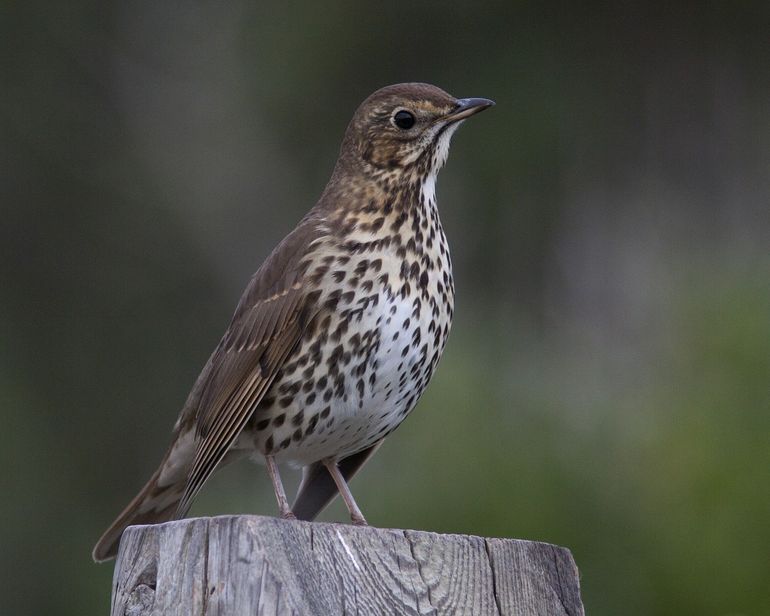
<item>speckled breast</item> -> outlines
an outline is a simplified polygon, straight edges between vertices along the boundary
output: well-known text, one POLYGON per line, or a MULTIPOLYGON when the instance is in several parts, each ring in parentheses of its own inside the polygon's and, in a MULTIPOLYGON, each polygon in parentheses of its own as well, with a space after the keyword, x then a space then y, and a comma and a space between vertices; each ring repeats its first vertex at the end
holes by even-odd
MULTIPOLYGON (((447 340, 453 312, 454 291, 448 247, 433 202, 427 210, 402 217, 398 229, 391 223, 389 233, 371 233, 347 234, 344 242, 328 236, 316 249, 306 274, 317 284, 316 299, 319 310, 300 342, 257 409, 244 435, 259 454, 273 454, 277 460, 304 465, 326 458, 342 458, 378 442, 396 428, 416 404, 432 376, 447 340)), ((238 447, 246 446, 241 438, 238 447)))

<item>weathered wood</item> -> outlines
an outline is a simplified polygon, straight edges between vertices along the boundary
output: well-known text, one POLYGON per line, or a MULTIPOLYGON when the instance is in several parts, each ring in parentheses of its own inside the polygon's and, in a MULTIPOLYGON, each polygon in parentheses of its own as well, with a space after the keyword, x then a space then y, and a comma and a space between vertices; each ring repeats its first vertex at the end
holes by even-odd
POLYGON ((190 519, 158 525, 129 527, 124 533, 115 567, 111 616, 219 615, 224 616, 302 615, 323 616, 350 614, 371 615, 412 614, 493 615, 583 615, 577 569, 568 549, 543 543, 346 525, 300 522, 255 516, 225 516, 213 518, 190 519))

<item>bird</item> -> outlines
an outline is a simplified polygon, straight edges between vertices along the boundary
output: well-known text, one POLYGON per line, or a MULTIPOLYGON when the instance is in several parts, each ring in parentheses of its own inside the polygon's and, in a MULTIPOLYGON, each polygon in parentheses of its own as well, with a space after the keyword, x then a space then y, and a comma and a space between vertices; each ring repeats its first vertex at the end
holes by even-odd
POLYGON ((378 89, 360 104, 347 127, 332 174, 317 203, 272 252, 249 281, 225 333, 201 371, 175 423, 169 448, 149 481, 98 540, 92 555, 98 563, 116 556, 123 531, 128 525, 157 523, 184 517, 203 485, 216 469, 246 456, 266 465, 282 518, 311 520, 339 494, 343 498, 353 524, 367 524, 347 483, 413 409, 428 384, 446 344, 453 316, 455 291, 449 249, 436 202, 436 176, 446 161, 453 132, 468 118, 496 104, 487 98, 457 98, 427 83, 402 83, 378 89), (302 479, 294 502, 290 506, 279 473, 279 464, 302 468, 302 479))

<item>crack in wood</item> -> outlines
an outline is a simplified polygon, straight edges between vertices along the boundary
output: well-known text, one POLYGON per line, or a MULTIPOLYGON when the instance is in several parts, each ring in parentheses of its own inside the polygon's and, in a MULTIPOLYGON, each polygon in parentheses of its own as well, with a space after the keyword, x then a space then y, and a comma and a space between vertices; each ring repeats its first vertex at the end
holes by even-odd
POLYGON ((498 594, 497 587, 495 567, 488 539, 483 540, 485 551, 489 565, 491 576, 492 595, 498 616, 502 616, 502 611, 498 594))

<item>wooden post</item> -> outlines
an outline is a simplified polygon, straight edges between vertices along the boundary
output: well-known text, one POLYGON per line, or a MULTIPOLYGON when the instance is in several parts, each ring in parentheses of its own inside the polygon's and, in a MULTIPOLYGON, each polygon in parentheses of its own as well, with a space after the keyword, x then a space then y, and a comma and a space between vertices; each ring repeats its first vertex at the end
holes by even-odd
POLYGON ((157 525, 130 527, 125 531, 115 567, 111 616, 231 616, 296 615, 325 616, 353 614, 380 616, 393 614, 424 615, 583 615, 577 569, 568 549, 543 543, 347 525, 299 522, 258 516, 227 516, 212 518, 189 519, 157 525))

